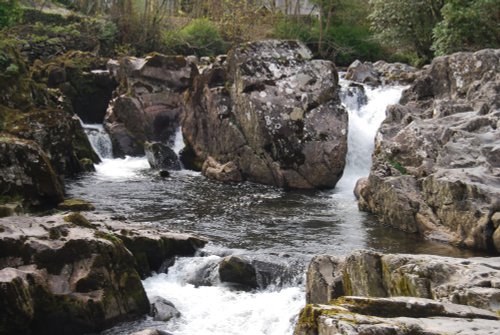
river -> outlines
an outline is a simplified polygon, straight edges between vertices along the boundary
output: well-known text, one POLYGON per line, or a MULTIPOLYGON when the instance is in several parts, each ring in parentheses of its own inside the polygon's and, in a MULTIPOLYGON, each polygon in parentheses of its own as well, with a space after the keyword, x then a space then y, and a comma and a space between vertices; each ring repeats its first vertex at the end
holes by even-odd
MULTIPOLYGON (((384 119, 386 106, 399 100, 403 87, 389 86, 378 88, 363 87, 366 93, 365 102, 348 81, 341 80, 342 100, 349 113, 349 145, 346 170, 334 191, 284 191, 274 187, 250 183, 224 184, 208 180, 196 172, 185 170, 173 171, 168 179, 160 177, 157 171, 150 170, 146 158, 112 159, 109 140, 100 125, 86 125, 90 140, 101 156, 103 162, 96 166, 96 172, 68 182, 68 196, 84 198, 92 202, 99 212, 125 218, 148 225, 165 227, 171 230, 197 234, 208 238, 211 242, 195 257, 178 259, 166 274, 161 272, 143 281, 148 296, 160 296, 172 301, 182 314, 180 318, 166 323, 153 321, 149 318, 131 323, 125 323, 104 332, 105 335, 126 334, 150 327, 166 331, 176 335, 281 335, 292 334, 296 316, 305 301, 304 279, 307 265, 311 257, 317 254, 343 255, 360 248, 386 252, 419 253, 459 256, 467 256, 466 252, 441 244, 424 241, 413 235, 403 233, 381 225, 373 215, 359 212, 352 191, 357 178, 368 175, 376 130, 384 119), (208 280, 210 286, 199 285, 200 274, 223 257, 232 253, 281 268, 283 275, 273 277, 270 286, 252 291, 242 291, 220 283, 215 272, 208 280)), ((182 148, 182 138, 179 133, 176 138, 175 150, 182 148)))

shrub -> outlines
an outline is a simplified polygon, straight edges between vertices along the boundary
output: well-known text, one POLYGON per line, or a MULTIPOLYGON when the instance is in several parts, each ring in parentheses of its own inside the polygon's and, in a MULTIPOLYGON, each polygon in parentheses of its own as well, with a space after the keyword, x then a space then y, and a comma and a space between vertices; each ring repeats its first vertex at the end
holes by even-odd
POLYGON ((17 22, 21 19, 22 15, 22 11, 19 5, 18 0, 0 0, 0 29, 11 25, 17 22))
POLYGON ((215 24, 206 19, 195 19, 179 31, 167 31, 165 34, 165 47, 168 53, 179 54, 194 54, 198 56, 213 56, 218 54, 225 53, 227 48, 215 24))

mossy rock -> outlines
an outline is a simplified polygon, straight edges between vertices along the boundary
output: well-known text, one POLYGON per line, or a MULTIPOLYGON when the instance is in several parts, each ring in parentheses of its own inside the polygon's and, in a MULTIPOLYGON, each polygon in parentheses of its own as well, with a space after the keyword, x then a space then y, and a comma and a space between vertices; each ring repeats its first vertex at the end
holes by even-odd
POLYGON ((81 213, 77 212, 72 212, 64 217, 64 221, 74 224, 81 227, 94 229, 96 228, 92 225, 88 219, 84 217, 81 213))
POLYGON ((85 200, 76 198, 71 198, 69 199, 65 199, 62 203, 58 204, 57 209, 67 211, 76 211, 74 212, 83 211, 91 211, 95 210, 95 208, 92 204, 85 200))

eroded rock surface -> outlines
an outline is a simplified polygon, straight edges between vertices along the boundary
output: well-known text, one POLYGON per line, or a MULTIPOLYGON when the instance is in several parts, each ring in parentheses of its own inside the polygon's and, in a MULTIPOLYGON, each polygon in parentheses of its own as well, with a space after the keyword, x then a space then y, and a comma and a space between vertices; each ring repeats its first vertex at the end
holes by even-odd
POLYGON ((171 140, 179 124, 179 116, 182 110, 182 93, 191 85, 193 76, 198 72, 196 66, 181 56, 167 56, 156 54, 145 58, 124 57, 120 62, 112 61, 108 63, 109 70, 121 85, 116 92, 117 96, 111 103, 105 118, 105 126, 111 137, 115 156, 131 155, 135 156, 144 154, 144 141, 157 141, 166 144, 171 140))
POLYGON ((323 255, 317 256, 312 260, 307 273, 307 284, 306 295, 308 304, 302 311, 296 328, 295 334, 424 334, 492 334, 498 332, 500 325, 498 313, 500 309, 500 258, 475 258, 463 259, 426 255, 384 254, 367 251, 356 251, 344 258, 323 255))
POLYGON ((356 191, 360 208, 380 215, 384 223, 403 230, 422 234, 426 237, 476 249, 500 251, 498 243, 494 242, 495 231, 499 230, 498 222, 493 219, 500 210, 500 133, 498 129, 500 122, 500 50, 487 49, 474 53, 460 53, 435 59, 429 68, 422 73, 410 88, 403 93, 401 104, 390 106, 387 111, 387 117, 378 132, 372 168, 368 180, 359 183, 356 191))
POLYGON ((122 321, 134 319, 149 312, 150 306, 141 283, 141 275, 149 275, 151 270, 158 270, 162 262, 159 258, 191 254, 200 246, 204 245, 205 241, 192 236, 168 233, 110 220, 96 215, 74 213, 44 217, 14 217, 0 220, 0 313, 0 333, 33 334, 81 334, 98 331, 122 321))
POLYGON ((418 71, 416 68, 402 63, 388 63, 384 61, 378 61, 374 63, 368 62, 362 62, 357 60, 348 67, 346 74, 346 79, 359 83, 363 83, 375 86, 383 84, 408 84, 413 82, 416 78, 418 71))
POLYGON ((337 86, 338 81, 337 72, 332 62, 321 60, 311 60, 311 52, 299 42, 270 40, 246 44, 234 50, 228 57, 227 66, 214 65, 196 78, 187 98, 186 112, 182 122, 184 137, 193 155, 195 165, 200 166, 210 156, 222 164, 232 161, 238 168, 245 179, 260 183, 292 188, 332 188, 343 173, 347 144, 347 114, 339 100, 337 86))

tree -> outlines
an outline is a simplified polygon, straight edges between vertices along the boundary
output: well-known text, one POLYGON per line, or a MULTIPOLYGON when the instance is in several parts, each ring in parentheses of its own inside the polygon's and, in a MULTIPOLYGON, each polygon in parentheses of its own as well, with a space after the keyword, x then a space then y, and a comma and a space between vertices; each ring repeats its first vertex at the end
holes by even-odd
POLYGON ((22 11, 19 5, 18 0, 0 0, 0 28, 6 27, 11 25, 20 20, 22 15, 22 11))
POLYGON ((371 27, 381 42, 401 51, 412 51, 416 53, 419 58, 427 61, 433 58, 433 53, 431 49, 433 42, 433 30, 437 23, 441 21, 441 10, 446 0, 370 0, 371 10, 369 17, 371 23, 371 27))
POLYGON ((448 0, 441 12, 444 19, 433 29, 434 37, 433 48, 438 56, 459 51, 474 51, 486 47, 497 48, 500 46, 500 11, 498 0, 448 0))

